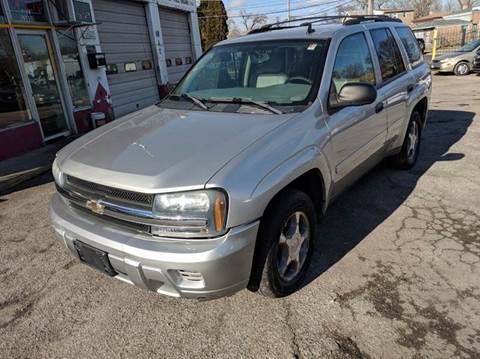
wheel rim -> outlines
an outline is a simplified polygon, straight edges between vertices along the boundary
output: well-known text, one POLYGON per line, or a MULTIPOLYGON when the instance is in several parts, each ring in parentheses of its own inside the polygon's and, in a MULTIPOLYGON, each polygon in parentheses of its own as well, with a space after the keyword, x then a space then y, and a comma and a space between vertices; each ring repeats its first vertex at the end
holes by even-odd
POLYGON ((460 64, 459 66, 458 64, 458 68, 457 70, 459 74, 464 75, 468 72, 468 66, 465 64, 460 64))
POLYGON ((416 121, 412 121, 409 127, 408 137, 407 150, 407 157, 409 161, 413 161, 415 158, 417 150, 419 137, 418 125, 416 121))
POLYGON ((277 263, 278 273, 281 279, 287 282, 294 280, 301 271, 305 264, 310 244, 309 245, 311 235, 309 219, 304 212, 298 211, 290 216, 284 223, 280 236, 279 241, 277 263))

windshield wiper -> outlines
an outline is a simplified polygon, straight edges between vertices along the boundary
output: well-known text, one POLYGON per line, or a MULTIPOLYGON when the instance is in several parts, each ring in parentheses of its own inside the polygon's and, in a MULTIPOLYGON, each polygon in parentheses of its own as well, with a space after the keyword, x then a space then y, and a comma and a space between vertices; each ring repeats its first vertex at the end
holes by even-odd
POLYGON ((177 94, 172 94, 168 95, 168 97, 185 98, 189 99, 192 102, 203 109, 208 111, 209 109, 209 107, 201 100, 187 93, 183 93, 179 95, 177 94))
POLYGON ((207 101, 214 102, 234 103, 237 104, 253 104, 257 106, 267 110, 275 114, 283 114, 282 110, 277 109, 265 102, 257 101, 252 99, 234 98, 230 99, 216 98, 211 98, 207 101))
POLYGON ((190 99, 195 104, 203 109, 208 111, 209 109, 207 105, 201 100, 193 96, 188 93, 184 93, 179 96, 190 99))

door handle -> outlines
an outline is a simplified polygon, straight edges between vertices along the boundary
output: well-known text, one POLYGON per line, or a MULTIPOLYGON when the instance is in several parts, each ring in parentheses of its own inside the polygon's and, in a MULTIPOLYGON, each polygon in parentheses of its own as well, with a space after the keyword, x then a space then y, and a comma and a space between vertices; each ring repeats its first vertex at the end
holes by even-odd
POLYGON ((414 86, 413 84, 409 84, 407 87, 407 92, 409 93, 413 91, 414 90, 414 86))
POLYGON ((384 108, 384 106, 383 102, 379 102, 375 107, 375 112, 377 113, 381 112, 384 108))

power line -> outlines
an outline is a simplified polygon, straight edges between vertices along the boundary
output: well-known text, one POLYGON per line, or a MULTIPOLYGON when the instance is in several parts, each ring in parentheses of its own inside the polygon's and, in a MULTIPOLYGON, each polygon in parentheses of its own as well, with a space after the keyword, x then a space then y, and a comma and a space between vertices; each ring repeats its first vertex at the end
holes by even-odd
MULTIPOLYGON (((338 2, 338 0, 332 0, 334 1, 330 1, 301 7, 293 8, 292 7, 291 12, 302 10, 315 7, 327 5, 338 2)), ((263 15, 270 15, 275 14, 284 13, 287 11, 285 10, 281 10, 279 11, 274 11, 263 13, 253 14, 258 16, 263 15)), ((198 17, 199 19, 204 18, 221 18, 226 16, 224 15, 211 15, 207 16, 204 16, 198 17)), ((228 15, 227 14, 228 18, 238 18, 243 16, 241 15, 228 15)))

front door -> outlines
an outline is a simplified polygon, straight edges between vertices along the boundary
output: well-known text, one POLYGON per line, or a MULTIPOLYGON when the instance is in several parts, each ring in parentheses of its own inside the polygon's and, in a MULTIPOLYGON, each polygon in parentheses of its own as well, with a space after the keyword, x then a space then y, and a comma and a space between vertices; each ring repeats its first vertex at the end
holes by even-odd
MULTIPOLYGON (((354 175, 349 175, 367 160, 375 158, 374 154, 381 150, 385 144, 387 125, 386 111, 383 111, 383 99, 380 92, 374 103, 367 105, 355 107, 348 106, 332 114, 328 120, 328 125, 331 131, 332 138, 334 170, 333 177, 334 182, 346 185, 354 179, 354 175)), ((341 41, 336 56, 333 70, 330 97, 335 98, 345 84, 354 83, 368 83, 376 86, 376 79, 373 59, 364 32, 359 32, 348 36, 341 41)), ((337 189, 341 190, 341 184, 337 189)))
POLYGON ((56 70, 53 59, 51 45, 48 39, 46 31, 32 31, 30 32, 19 32, 18 38, 22 54, 24 67, 30 83, 40 122, 44 138, 46 140, 68 133, 67 117, 66 117, 56 70))

